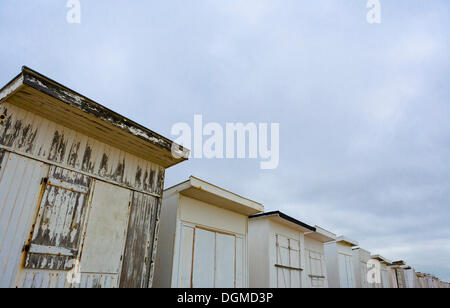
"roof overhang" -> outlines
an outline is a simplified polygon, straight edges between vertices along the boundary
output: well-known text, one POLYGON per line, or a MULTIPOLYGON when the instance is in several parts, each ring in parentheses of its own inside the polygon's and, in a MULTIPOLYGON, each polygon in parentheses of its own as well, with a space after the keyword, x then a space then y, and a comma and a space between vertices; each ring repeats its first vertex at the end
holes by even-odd
POLYGON ((263 213, 255 215, 249 217, 249 219, 269 219, 278 223, 289 227, 293 229, 295 229, 301 232, 313 232, 315 231, 315 227, 313 227, 294 218, 283 213, 279 211, 275 211, 271 212, 263 213))
POLYGON ((311 232, 305 233, 305 237, 324 243, 331 242, 336 240, 336 234, 333 233, 321 227, 316 225, 315 227, 316 231, 315 232, 311 232))
POLYGON ((142 126, 66 87, 24 66, 20 74, 0 90, 0 103, 7 102, 67 127, 75 130, 132 154, 160 165, 167 168, 186 160, 189 155, 189 151, 166 138, 142 126), (174 149, 176 155, 172 155, 172 149, 174 149))
POLYGON ((336 243, 342 244, 353 247, 358 246, 359 244, 357 241, 350 239, 344 236, 340 236, 336 238, 336 243))
POLYGON ((356 250, 367 254, 370 255, 370 252, 360 247, 355 247, 351 249, 353 250, 357 251, 356 250))
POLYGON ((264 211, 264 206, 259 203, 243 197, 195 177, 191 176, 189 180, 167 189, 164 192, 164 196, 170 195, 176 193, 211 204, 215 206, 227 209, 247 216, 256 214, 264 211))
POLYGON ((389 260, 380 255, 372 255, 371 258, 379 261, 384 264, 390 264, 393 263, 389 260))
POLYGON ((394 268, 402 268, 406 266, 406 263, 402 260, 398 260, 400 261, 395 261, 390 264, 391 267, 394 268))

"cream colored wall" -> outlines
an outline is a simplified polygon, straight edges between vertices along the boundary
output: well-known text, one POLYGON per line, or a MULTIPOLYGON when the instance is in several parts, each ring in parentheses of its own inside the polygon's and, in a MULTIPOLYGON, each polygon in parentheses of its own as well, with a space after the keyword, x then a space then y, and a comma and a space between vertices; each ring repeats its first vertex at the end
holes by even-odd
POLYGON ((248 221, 248 217, 244 215, 214 206, 204 202, 184 196, 180 195, 179 219, 185 222, 191 223, 205 227, 207 227, 222 231, 243 235, 247 235, 248 221))

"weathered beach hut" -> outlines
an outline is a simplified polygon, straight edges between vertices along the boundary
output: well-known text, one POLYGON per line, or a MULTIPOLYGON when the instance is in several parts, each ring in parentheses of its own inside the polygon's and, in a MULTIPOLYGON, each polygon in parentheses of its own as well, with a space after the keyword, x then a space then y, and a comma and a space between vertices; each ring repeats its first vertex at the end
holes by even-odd
POLYGON ((355 284, 356 288, 371 288, 375 287, 374 283, 370 282, 368 279, 368 263, 371 259, 371 255, 370 252, 359 247, 355 247, 353 250, 353 257, 355 276, 355 284))
POLYGON ((306 264, 305 268, 307 281, 305 286, 311 288, 328 288, 328 280, 326 266, 324 247, 325 243, 336 240, 336 235, 316 225, 314 227, 317 231, 305 233, 305 254, 306 264))
POLYGON ((405 277, 406 287, 407 288, 419 288, 419 284, 417 276, 417 274, 413 268, 409 266, 407 266, 403 268, 405 277))
POLYGON ((419 272, 420 273, 417 273, 418 284, 418 288, 427 288, 427 284, 426 281, 425 276, 424 274, 419 272))
POLYGON ((161 218, 154 287, 193 288, 240 288, 249 286, 248 277, 248 216, 263 212, 265 208, 260 204, 194 177, 164 191, 161 218))
POLYGON ((308 283, 305 273, 306 262, 305 253, 305 232, 314 232, 315 228, 306 224, 279 211, 275 211, 254 215, 249 218, 249 244, 250 270, 250 287, 255 288, 297 288, 306 287, 308 283))
POLYGON ((374 287, 377 288, 397 288, 397 283, 396 285, 394 274, 390 267, 391 261, 387 259, 380 255, 373 255, 372 254, 371 259, 378 261, 380 264, 380 281, 379 283, 375 283, 374 287))
POLYGON ((325 244, 325 256, 327 268, 329 288, 355 288, 355 275, 352 248, 358 246, 357 242, 343 236, 340 236, 334 241, 325 244))
POLYGON ((393 272, 396 282, 398 288, 407 288, 407 284, 406 280, 405 271, 406 263, 402 260, 398 260, 400 261, 395 261, 390 264, 389 266, 393 272))
POLYGON ((433 286, 432 275, 428 274, 424 274, 425 286, 425 288, 433 288, 433 286))
POLYGON ((438 277, 432 276, 432 284, 433 288, 440 288, 440 279, 438 277))
POLYGON ((177 149, 181 157, 187 154, 186 150, 176 146, 169 140, 30 69, 24 67, 21 73, 0 91, 0 287, 147 287, 152 285, 159 216, 165 169, 184 160, 171 155, 172 148, 177 149))

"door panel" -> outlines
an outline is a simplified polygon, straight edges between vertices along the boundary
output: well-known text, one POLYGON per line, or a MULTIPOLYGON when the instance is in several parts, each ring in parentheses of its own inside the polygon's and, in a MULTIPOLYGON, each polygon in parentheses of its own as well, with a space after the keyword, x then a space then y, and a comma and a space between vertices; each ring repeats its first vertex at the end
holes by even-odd
POLYGON ((244 262, 245 254, 244 239, 239 237, 236 237, 236 288, 243 288, 244 286, 244 262))
POLYGON ((215 281, 215 238, 216 234, 214 232, 208 231, 201 229, 196 229, 195 233, 194 250, 193 275, 193 288, 213 288, 215 281))
POLYGON ((134 191, 131 206, 131 212, 128 227, 127 238, 125 248, 125 254, 123 259, 122 272, 120 280, 120 288, 145 288, 149 287, 151 257, 153 245, 152 246, 154 230, 156 223, 156 213, 158 202, 158 198, 140 193, 134 191))
POLYGON ((340 254, 338 255, 339 267, 340 286, 342 288, 348 288, 347 269, 346 259, 345 255, 340 254))
POLYGON ((276 235, 277 265, 276 263, 277 281, 277 288, 298 288, 301 286, 300 251, 300 243, 298 240, 290 239, 284 236, 280 235, 276 235))
MULTIPOLYGON (((277 265, 285 266, 289 266, 289 240, 285 237, 277 234, 277 265)), ((288 269, 281 267, 277 267, 277 274, 278 288, 290 288, 290 274, 288 269)))
POLYGON ((324 288, 325 286, 325 277, 323 269, 323 255, 319 253, 311 251, 309 252, 310 272, 311 286, 314 288, 324 288))
POLYGON ((194 228, 182 224, 181 240, 180 255, 180 275, 178 287, 181 288, 191 288, 192 286, 191 282, 192 276, 192 269, 194 237, 194 228))
POLYGON ((53 166, 50 169, 44 193, 40 203, 40 207, 32 237, 30 247, 25 262, 25 268, 35 269, 68 270, 73 267, 73 259, 76 258, 79 248, 81 233, 85 218, 87 194, 90 186, 90 178, 81 174, 53 166))
POLYGON ((82 273, 99 273, 118 274, 120 269, 122 255, 124 250, 129 214, 129 205, 131 197, 131 191, 120 187, 99 181, 95 181, 85 239, 81 260, 80 269, 82 273))
POLYGON ((216 256, 215 279, 215 288, 235 288, 235 237, 230 235, 216 233, 216 256))
MULTIPOLYGON (((290 251, 289 249, 290 257, 289 255, 290 261, 290 266, 294 268, 300 268, 300 253, 299 249, 300 249, 299 241, 294 240, 290 239, 289 241, 290 245, 290 251)), ((300 288, 300 275, 301 271, 299 270, 290 270, 291 289, 292 288, 300 288)))

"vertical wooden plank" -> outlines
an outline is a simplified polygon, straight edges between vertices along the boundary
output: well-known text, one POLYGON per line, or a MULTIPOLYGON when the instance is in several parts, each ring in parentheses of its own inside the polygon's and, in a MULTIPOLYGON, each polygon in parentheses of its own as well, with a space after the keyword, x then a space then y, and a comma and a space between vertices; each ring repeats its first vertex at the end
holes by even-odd
POLYGON ((215 262, 215 282, 214 287, 219 288, 235 288, 235 244, 235 236, 220 233, 216 233, 215 262))
MULTIPOLYGON (((292 267, 296 268, 300 268, 300 242, 296 240, 290 239, 289 240, 289 256, 290 262, 289 266, 292 267)), ((293 288, 300 288, 301 285, 300 280, 301 271, 295 270, 290 270, 290 279, 291 283, 290 287, 293 288)))
POLYGON ((194 241, 194 228, 190 227, 191 226, 182 225, 181 228, 180 255, 179 260, 180 264, 179 277, 179 283, 178 288, 189 288, 193 285, 191 280, 192 276, 193 255, 194 241))
MULTIPOLYGON (((281 235, 277 235, 277 264, 283 266, 289 266, 289 240, 285 237, 281 235)), ((278 288, 290 288, 290 274, 288 269, 277 267, 278 284, 278 288)))
POLYGON ((348 283, 348 287, 351 288, 355 288, 355 279, 353 266, 352 257, 347 255, 346 258, 348 283))
POLYGON ((245 254, 244 239, 240 237, 236 237, 236 280, 235 287, 238 288, 243 288, 244 286, 244 274, 245 254))
POLYGON ((147 288, 149 283, 151 253, 151 242, 153 238, 153 227, 155 223, 154 210, 157 203, 157 198, 137 192, 134 191, 131 206, 131 212, 129 221, 122 268, 122 273, 120 279, 120 288, 147 288))
POLYGON ((194 250, 193 273, 193 288, 214 288, 215 276, 214 274, 215 270, 215 233, 205 230, 197 228, 195 234, 194 250))

